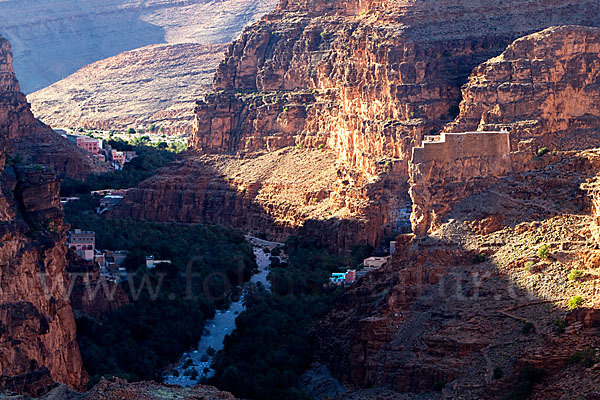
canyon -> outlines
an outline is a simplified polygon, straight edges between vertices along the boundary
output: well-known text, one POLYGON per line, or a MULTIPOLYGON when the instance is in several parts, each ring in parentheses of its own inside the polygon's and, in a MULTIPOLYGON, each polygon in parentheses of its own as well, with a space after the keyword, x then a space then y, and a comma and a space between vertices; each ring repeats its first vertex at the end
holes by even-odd
MULTIPOLYGON (((143 183, 113 212, 116 217, 132 216, 178 222, 217 222, 253 231, 266 230, 270 239, 282 240, 291 234, 300 232, 323 237, 331 246, 344 251, 357 242, 378 246, 384 238, 398 232, 400 210, 411 203, 408 193, 409 163, 413 146, 420 145, 426 135, 443 130, 466 106, 460 106, 462 86, 477 65, 501 54, 513 40, 553 25, 567 24, 598 25, 593 13, 599 6, 594 2, 565 3, 549 1, 544 3, 518 2, 509 6, 493 1, 478 3, 464 0, 455 2, 329 2, 284 1, 271 13, 245 30, 228 50, 216 73, 212 91, 198 100, 188 159, 143 183), (289 203, 290 191, 299 199, 314 196, 306 191, 304 178, 290 183, 284 175, 261 174, 262 159, 279 158, 278 154, 303 154, 307 159, 317 151, 327 155, 328 161, 313 162, 315 176, 329 169, 329 178, 323 186, 318 182, 310 192, 319 194, 313 202, 327 206, 326 213, 315 213, 301 201, 289 203), (186 186, 186 196, 181 196, 179 188, 171 185, 175 174, 197 180, 213 167, 205 161, 207 156, 225 166, 214 185, 200 184, 186 186), (231 198, 232 207, 223 212, 219 203, 202 200, 220 196, 225 190, 231 198), (252 162, 258 174, 249 174, 235 167, 252 162), (249 219, 241 216, 258 213, 264 216, 249 219), (269 189, 272 185, 286 187, 285 191, 269 189)), ((295 170, 307 171, 305 167, 281 161, 290 168, 285 173, 292 176, 295 170)))
MULTIPOLYGON (((293 235, 306 235, 345 255, 358 243, 380 248, 386 238, 396 238, 396 250, 387 265, 366 275, 340 294, 335 309, 312 327, 309 338, 316 360, 347 388, 343 398, 425 398, 498 399, 525 394, 533 399, 597 399, 600 391, 597 357, 589 367, 573 356, 599 347, 598 295, 600 218, 597 82, 600 69, 600 4, 593 2, 465 0, 445 1, 318 1, 282 0, 275 10, 248 28, 231 44, 216 71, 212 90, 198 97, 187 154, 126 193, 124 201, 106 214, 111 218, 228 225, 281 242, 293 235), (399 211, 412 202, 412 234, 400 234, 399 211), (523 377, 526 370, 537 376, 523 377)), ((63 226, 57 200, 58 181, 46 166, 7 166, 4 171, 0 215, 6 221, 0 260, 5 260, 0 301, 6 312, 0 316, 4 352, 1 385, 14 391, 38 394, 54 380, 79 389, 86 379, 78 354, 69 299, 47 300, 34 276, 41 271, 60 281, 66 268, 63 226), (28 305, 13 303, 23 297, 28 305)), ((47 128, 33 118, 10 67, 10 47, 3 40, 0 55, 0 85, 9 100, 0 119, 7 127, 9 147, 28 148, 16 139, 47 128), (17 98, 18 112, 8 108, 17 98)), ((209 387, 185 389, 102 380, 88 398, 116 395, 132 398, 155 398, 157 390, 173 395, 231 397, 209 387)), ((166 50, 154 47, 123 54, 105 63, 146 63, 145 52, 166 50)))
MULTIPOLYGON (((19 61, 15 67, 23 82, 34 112, 42 121, 52 126, 125 131, 132 127, 138 129, 176 135, 190 135, 192 128, 194 101, 210 87, 215 70, 222 58, 227 44, 232 41, 245 25, 254 21, 275 7, 275 1, 241 0, 213 1, 148 1, 138 2, 120 0, 98 4, 91 2, 83 6, 77 2, 61 2, 60 6, 29 2, 18 20, 0 21, 0 30, 10 39, 18 38, 15 53, 19 61), (53 9, 52 18, 48 18, 48 9, 53 9), (78 35, 79 30, 86 31, 78 35)), ((18 2, 0 3, 0 16, 6 7, 14 8, 18 2)))
POLYGON ((504 53, 476 68, 464 88, 460 115, 438 135, 426 136, 421 147, 415 147, 409 164, 414 234, 397 236, 397 248, 388 267, 370 274, 343 295, 336 309, 314 327, 313 342, 318 359, 351 389, 346 398, 372 397, 397 398, 406 393, 428 393, 433 398, 522 398, 545 399, 596 398, 600 385, 598 370, 574 365, 573 353, 598 346, 597 294, 598 248, 598 170, 600 158, 595 144, 597 109, 586 97, 594 91, 598 69, 587 64, 598 59, 599 28, 561 25, 515 40, 504 53), (533 383, 526 393, 513 385, 525 368, 543 368, 545 377, 533 383), (582 308, 573 307, 569 300, 581 296, 582 308), (534 335, 528 335, 525 325, 531 326, 534 335), (538 249, 549 248, 549 257, 538 249), (542 145, 553 149, 538 152, 542 145), (474 127, 481 131, 463 133, 474 127), (504 129, 494 133, 483 129, 504 129), (441 393, 432 395, 432 387, 441 393))
POLYGON ((200 386, 188 389, 172 388, 149 382, 131 384, 117 379, 103 380, 85 393, 88 376, 84 368, 76 336, 75 312, 97 319, 127 303, 128 299, 122 289, 111 282, 100 282, 98 267, 80 259, 66 246, 68 226, 63 220, 63 213, 60 201, 60 182, 54 170, 76 177, 83 171, 89 174, 89 165, 78 170, 78 156, 89 157, 33 117, 12 68, 12 54, 7 40, 0 37, 0 125, 3 129, 0 138, 0 298, 0 397, 17 399, 42 398, 79 399, 136 398, 159 399, 166 395, 203 399, 234 399, 232 395, 208 386, 200 386), (96 296, 89 296, 98 286, 102 287, 96 296), (114 298, 108 294, 114 291, 114 298))

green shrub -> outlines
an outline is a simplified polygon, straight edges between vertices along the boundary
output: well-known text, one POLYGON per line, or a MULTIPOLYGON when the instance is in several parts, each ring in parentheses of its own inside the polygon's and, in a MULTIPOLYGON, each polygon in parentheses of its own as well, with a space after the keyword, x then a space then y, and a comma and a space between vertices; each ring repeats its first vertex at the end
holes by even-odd
POLYGON ((296 145, 296 149, 301 149, 303 148, 303 144, 301 143, 297 143, 296 145))
POLYGON ((494 380, 501 379, 504 375, 503 371, 500 367, 496 366, 493 371, 493 378, 494 380))
POLYGON ((133 128, 129 128, 127 131, 128 134, 135 134, 136 132, 137 131, 133 128))
POLYGON ((550 151, 547 147, 543 147, 539 149, 538 148, 537 155, 539 157, 541 157, 546 154, 550 151))
POLYGON ((545 244, 539 247, 537 254, 540 259, 544 259, 548 258, 550 254, 550 250, 549 245, 545 244))
POLYGON ((587 368, 594 366, 599 360, 598 359, 596 350, 592 348, 587 349, 582 351, 576 351, 569 359, 569 364, 576 364, 581 366, 587 368))
POLYGON ((322 143, 318 145, 318 149, 323 149, 324 148, 324 144, 322 143))
POLYGON ((580 296, 575 296, 570 299, 569 300, 568 304, 570 309, 572 310, 577 308, 583 304, 583 298, 580 296))
POLYGON ((534 324, 528 321, 523 326, 521 332, 526 335, 535 332, 535 328, 534 324))
POLYGON ((525 263, 525 266, 524 266, 527 272, 532 273, 534 271, 534 267, 535 263, 533 261, 529 261, 525 263))
POLYGON ((444 386, 445 388, 446 383, 442 381, 436 381, 433 385, 433 390, 438 392, 443 390, 444 386))
POLYGON ((553 323, 555 331, 556 332, 560 334, 564 333, 565 331, 566 324, 566 320, 560 318, 556 318, 553 323))
POLYGON ((477 264, 485 262, 486 258, 486 255, 482 253, 481 253, 474 256, 472 262, 473 260, 473 263, 477 264))
POLYGON ((572 269, 574 270, 571 270, 568 276, 568 280, 570 281, 574 281, 580 279, 582 276, 583 278, 584 273, 583 271, 576 269, 572 269))

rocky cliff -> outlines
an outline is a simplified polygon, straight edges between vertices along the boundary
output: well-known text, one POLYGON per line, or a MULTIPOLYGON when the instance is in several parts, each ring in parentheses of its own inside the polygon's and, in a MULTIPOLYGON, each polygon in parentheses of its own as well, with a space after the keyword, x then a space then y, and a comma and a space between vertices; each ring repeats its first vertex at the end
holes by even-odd
POLYGON ((426 137, 422 147, 414 147, 409 169, 410 175, 410 193, 413 204, 411 219, 414 234, 421 236, 441 223, 441 219, 452 207, 457 200, 463 199, 477 191, 481 191, 497 178, 512 170, 510 151, 509 132, 497 132, 443 133, 439 136, 426 137))
POLYGON ((380 197, 386 183, 382 180, 356 182, 361 176, 344 174, 336 165, 334 152, 324 149, 308 149, 288 148, 251 158, 216 155, 192 156, 171 165, 129 192, 121 204, 108 212, 109 217, 143 219, 168 222, 179 221, 198 223, 206 222, 234 226, 260 236, 264 235, 282 241, 291 234, 305 234, 319 239, 337 249, 349 249, 355 244, 361 242, 375 244, 380 240, 379 233, 386 230, 391 233, 393 221, 387 219, 381 205, 394 200, 380 197))
POLYGON ((472 130, 494 130, 502 128, 511 130, 513 150, 526 149, 536 150, 542 147, 553 149, 583 149, 597 146, 600 123, 600 109, 596 101, 599 89, 597 84, 600 74, 600 29, 580 26, 562 26, 550 28, 516 40, 500 55, 476 67, 463 88, 463 99, 460 106, 460 113, 456 120, 444 129, 449 132, 458 132, 472 130))
POLYGON ((59 201, 59 183, 50 169, 36 165, 30 166, 7 167, 2 173, 2 246, 0 250, 0 343, 0 383, 2 387, 18 392, 37 394, 43 392, 51 382, 60 382, 75 388, 81 388, 87 381, 75 336, 75 322, 69 301, 66 254, 66 228, 62 221, 62 213, 59 201))
MULTIPOLYGON (((595 101, 597 94, 597 82, 600 72, 600 28, 573 26, 552 27, 516 40, 500 55, 476 67, 464 87, 459 117, 445 127, 444 132, 460 132, 500 129, 510 133, 510 145, 487 143, 495 149, 503 147, 504 159, 493 155, 481 140, 490 136, 481 131, 477 142, 463 143, 461 152, 450 151, 448 144, 436 142, 424 143, 424 148, 415 148, 410 166, 413 228, 418 235, 425 234, 429 227, 438 223, 452 205, 477 191, 482 191, 492 180, 512 169, 524 170, 542 162, 543 153, 534 158, 538 151, 546 147, 544 151, 594 148, 598 141, 600 112, 595 101), (512 147, 512 167, 509 154, 512 147), (421 155, 427 150, 430 156, 421 155)), ((442 138, 455 136, 443 133, 442 138)))
MULTIPOLYGON (((0 38, 0 138, 0 182, 2 189, 0 196, 0 233, 2 245, 0 251, 0 386, 14 391, 35 394, 42 392, 53 382, 61 382, 75 388, 81 388, 87 380, 75 338, 75 324, 69 300, 68 281, 66 274, 66 227, 63 223, 59 195, 59 182, 52 170, 39 164, 27 165, 23 159, 17 160, 16 153, 22 151, 28 160, 50 156, 53 161, 57 160, 53 154, 30 153, 29 150, 42 151, 62 142, 35 143, 41 137, 53 138, 53 132, 33 118, 12 70, 10 48, 6 40, 0 38), (6 168, 7 148, 12 154, 6 168), (33 147, 23 149, 19 146, 28 144, 33 147)), ((76 156, 68 154, 68 160, 77 160, 76 156)), ((71 161, 64 166, 73 166, 71 161)), ((60 154, 61 147, 55 150, 60 154)), ((62 149, 67 152, 66 144, 62 149)))
POLYGON ((600 388, 600 375, 596 369, 579 366, 570 361, 575 352, 598 346, 597 277, 599 252, 592 233, 594 216, 579 184, 596 176, 600 163, 598 150, 580 152, 558 152, 536 168, 508 173, 477 192, 456 201, 441 224, 426 238, 399 237, 397 249, 390 266, 367 275, 345 291, 335 310, 315 326, 312 337, 317 355, 345 385, 349 392, 344 398, 409 398, 413 392, 425 398, 503 399, 520 392, 519 383, 524 369, 533 367, 543 369, 543 377, 530 389, 535 399, 593 398, 600 388), (567 301, 575 296, 582 296, 581 309, 571 311, 567 301), (541 245, 548 245, 549 257, 537 256, 541 245), (579 278, 568 277, 574 269, 582 272, 579 278))
POLYGON ((13 58, 10 45, 8 41, 0 36, 0 129, 6 141, 7 153, 11 158, 18 159, 26 162, 50 165, 58 174, 82 179, 94 172, 108 172, 109 165, 95 160, 87 153, 56 133, 50 128, 39 121, 33 116, 24 94, 20 92, 20 87, 12 66, 13 58))
POLYGON ((598 294, 594 288, 598 283, 598 175, 600 156, 597 149, 596 106, 592 101, 598 70, 597 28, 566 26, 546 30, 517 40, 501 55, 476 68, 464 88, 460 116, 444 130, 462 133, 444 133, 426 138, 421 147, 414 148, 410 167, 414 233, 428 237, 401 236, 390 266, 367 275, 345 292, 335 311, 314 327, 313 338, 317 355, 349 389, 348 398, 374 397, 399 398, 407 393, 421 393, 428 398, 500 399, 518 395, 524 372, 532 367, 544 370, 542 378, 528 389, 533 399, 596 398, 600 389, 600 375, 596 369, 575 365, 573 354, 598 345, 598 294), (475 129, 508 129, 505 132, 463 132, 475 129), (558 150, 537 153, 543 144, 558 150), (568 303, 579 295, 582 305, 568 303), (548 246, 547 256, 538 251, 548 246))
MULTIPOLYGON (((194 131, 189 143, 190 149, 198 154, 210 153, 257 160, 264 155, 295 146, 299 149, 321 149, 332 153, 341 185, 335 192, 347 199, 359 192, 363 206, 345 218, 359 216, 367 221, 367 234, 357 236, 361 241, 376 244, 397 226, 397 217, 409 201, 407 196, 408 164, 413 146, 419 145, 426 134, 440 130, 459 113, 460 87, 478 64, 502 53, 515 38, 556 24, 575 23, 586 25, 600 25, 595 13, 600 5, 593 1, 570 3, 549 0, 543 2, 490 0, 482 2, 467 0, 447 1, 389 1, 282 1, 277 9, 247 29, 230 47, 216 74, 213 92, 200 99, 197 106, 194 131)), ((164 196, 176 202, 166 204, 125 202, 125 208, 138 209, 133 215, 156 215, 157 207, 189 210, 170 219, 181 221, 211 221, 218 210, 206 211, 176 194, 164 196)), ((161 180, 160 176, 146 183, 139 189, 150 192, 163 189, 152 186, 161 180)), ((330 213, 335 216, 343 203, 331 202, 330 213)), ((303 224, 294 224, 297 230, 312 220, 310 214, 303 224)), ((250 198, 250 202, 262 207, 260 199, 250 198)), ((294 190, 302 194, 305 189, 299 184, 294 190)), ((315 174, 325 167, 315 164, 315 174)), ((250 222, 250 228, 263 228, 250 222)), ((242 208, 234 212, 243 215, 242 208)))

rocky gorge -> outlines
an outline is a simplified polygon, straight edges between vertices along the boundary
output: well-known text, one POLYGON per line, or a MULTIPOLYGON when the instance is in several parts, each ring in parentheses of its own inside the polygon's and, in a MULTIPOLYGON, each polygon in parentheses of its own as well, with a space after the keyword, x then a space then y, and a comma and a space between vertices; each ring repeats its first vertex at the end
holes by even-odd
MULTIPOLYGON (((599 2, 524 1, 318 1, 282 0, 276 10, 245 30, 229 48, 216 73, 212 90, 198 99, 188 153, 127 193, 122 203, 107 213, 110 218, 227 225, 277 241, 304 234, 344 255, 359 243, 381 248, 385 238, 394 238, 397 246, 388 263, 340 291, 333 310, 311 327, 309 339, 314 360, 345 388, 344 399, 378 398, 385 399, 597 399, 600 392, 598 295, 600 210, 597 89, 600 34, 599 2), (399 235, 399 210, 412 203, 412 234, 399 235)), ((86 379, 80 363, 64 364, 65 354, 51 360, 43 350, 54 345, 77 359, 68 301, 49 306, 37 297, 37 292, 7 297, 31 299, 31 317, 31 340, 24 343, 29 358, 11 362, 3 386, 35 394, 44 382, 60 381, 76 388, 86 379)), ((5 204, 7 222, 19 220, 15 207, 24 215, 25 233, 8 232, 19 243, 31 243, 27 233, 41 226, 46 263, 22 264, 28 276, 43 265, 59 280, 65 267, 64 254, 55 244, 65 240, 56 201, 57 181, 47 167, 6 168, 8 194, 5 204)), ((114 393, 151 398, 166 390, 170 396, 230 396, 201 386, 193 389, 163 388, 150 383, 132 384, 103 381, 90 393, 114 393)), ((9 326, 7 340, 20 333, 22 318, 7 312, 1 324, 9 326)), ((8 70, 2 79, 6 91, 19 98, 14 74, 8 70)), ((19 252, 4 244, 7 261, 19 252)), ((33 244, 34 260, 43 257, 33 244)), ((18 352, 1 358, 18 360, 18 352)))
POLYGON ((273 239, 281 240, 295 232, 307 232, 319 236, 325 235, 333 247, 348 249, 356 242, 378 245, 383 238, 398 232, 400 210, 411 203, 408 195, 409 163, 413 146, 419 146, 426 135, 440 131, 460 113, 461 87, 477 65, 502 53, 511 42, 521 36, 558 24, 597 25, 592 11, 599 6, 594 2, 580 2, 576 4, 517 2, 509 8, 494 1, 477 4, 468 1, 423 3, 419 2, 301 2, 287 1, 279 4, 277 9, 249 28, 231 45, 215 76, 213 90, 198 101, 194 130, 189 142, 190 156, 171 170, 165 170, 133 191, 113 213, 119 217, 131 216, 181 222, 219 222, 253 231, 266 229, 273 239), (213 187, 220 192, 225 190, 236 199, 225 213, 221 208, 214 209, 204 200, 212 197, 211 191, 193 189, 208 187, 205 183, 186 187, 186 197, 172 183, 174 174, 198 178, 210 173, 213 161, 205 162, 208 153, 222 165, 231 165, 213 187), (289 184, 284 177, 259 172, 264 164, 259 160, 281 158, 280 164, 289 166, 288 174, 307 168, 296 164, 296 153, 308 159, 318 152, 328 155, 313 163, 314 175, 330 169, 328 184, 315 186, 307 193, 303 178, 289 184), (236 170, 240 163, 252 163, 258 173, 247 175, 244 169, 236 170), (290 203, 289 192, 310 201, 290 203), (287 187, 285 191, 274 191, 269 188, 273 184, 287 187), (244 217, 258 212, 264 216, 250 220, 244 217), (312 212, 313 204, 326 212, 312 212), (330 226, 338 227, 333 235, 330 226))

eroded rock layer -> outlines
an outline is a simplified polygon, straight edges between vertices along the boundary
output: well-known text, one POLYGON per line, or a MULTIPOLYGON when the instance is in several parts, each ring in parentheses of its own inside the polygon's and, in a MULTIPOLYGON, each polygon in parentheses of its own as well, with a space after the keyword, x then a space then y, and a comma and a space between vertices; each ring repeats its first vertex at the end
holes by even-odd
POLYGON ((536 150, 545 146, 551 149, 584 149, 597 146, 600 129, 600 106, 597 101, 600 94, 598 84, 600 76, 600 29, 580 26, 561 26, 550 28, 516 40, 500 55, 476 67, 463 89, 463 99, 460 106, 460 114, 455 121, 446 127, 447 132, 461 132, 471 130, 494 130, 502 128, 510 129, 514 150, 530 148, 536 150))
POLYGON ((422 236, 441 222, 442 217, 452 208, 453 204, 473 193, 482 190, 497 178, 512 170, 510 151, 509 132, 475 132, 454 134, 444 133, 423 142, 423 147, 414 147, 410 167, 410 193, 413 204, 411 219, 413 231, 416 235, 422 236))
POLYGON ((303 233, 319 239, 338 249, 350 249, 352 245, 361 242, 375 245, 381 238, 375 234, 387 228, 390 233, 393 222, 386 218, 383 206, 393 200, 380 197, 386 183, 382 180, 354 182, 364 178, 359 175, 348 175, 337 168, 334 153, 329 150, 288 148, 247 159, 230 156, 210 155, 191 157, 171 165, 129 192, 123 202, 108 213, 109 217, 143 219, 168 222, 179 221, 198 223, 207 222, 235 226, 252 233, 282 240, 291 234, 303 233))
POLYGON ((197 110, 197 131, 189 145, 202 151, 234 153, 276 148, 294 143, 316 146, 324 142, 337 152, 338 159, 363 170, 372 172, 377 157, 393 157, 408 162, 412 143, 421 141, 422 135, 452 119, 460 99, 459 87, 476 65, 501 52, 515 38, 559 23, 578 23, 593 25, 600 23, 592 13, 600 7, 595 1, 570 4, 557 1, 538 3, 523 1, 503 2, 490 0, 482 3, 470 1, 398 2, 375 1, 367 2, 282 2, 277 10, 245 31, 231 47, 215 78, 215 89, 219 92, 201 102, 197 110))
MULTIPOLYGON (((441 129, 459 113, 460 87, 477 65, 501 53, 514 39, 553 25, 569 23, 598 26, 600 5, 594 1, 570 3, 554 0, 540 2, 487 0, 425 1, 338 1, 324 2, 314 1, 282 1, 276 10, 247 29, 230 47, 216 74, 213 92, 198 101, 194 132, 189 142, 190 148, 198 154, 226 154, 250 159, 287 147, 332 149, 341 175, 362 176, 346 182, 351 189, 368 195, 364 201, 378 203, 377 215, 364 208, 360 212, 370 221, 391 221, 406 204, 406 184, 408 177, 408 163, 413 145, 419 145, 426 134, 441 129), (365 182, 382 181, 377 190, 365 190, 365 182)), ((170 203, 159 207, 190 208, 187 212, 174 218, 183 222, 199 219, 209 221, 219 210, 205 211, 192 203, 182 204, 170 203)), ((362 236, 384 238, 383 228, 370 224, 375 231, 362 236)), ((150 209, 133 213, 152 215, 156 206, 147 203, 141 207, 150 209)), ((146 182, 142 190, 152 191, 151 182, 146 182)), ((333 204, 330 213, 335 214, 338 209, 333 204)))
POLYGON ((20 92, 20 88, 12 66, 13 59, 9 42, 0 36, 0 132, 6 142, 7 154, 12 157, 26 162, 43 164, 51 166, 58 174, 82 179, 95 172, 107 172, 110 166, 93 159, 91 155, 59 135, 34 117, 24 94, 20 92))
POLYGON ((401 236, 390 266, 370 273, 345 291, 335 310, 314 327, 313 338, 317 355, 349 389, 348 399, 371 398, 413 398, 410 393, 422 393, 423 398, 500 399, 519 393, 523 370, 541 369, 537 384, 530 387, 535 399, 594 398, 600 389, 600 375, 597 369, 584 367, 572 359, 575 352, 598 346, 597 275, 599 254, 593 234, 595 216, 580 184, 596 176, 600 165, 598 149, 581 152, 559 152, 528 171, 514 171, 498 178, 487 187, 454 203, 446 219, 425 239, 401 236), (571 312, 568 301, 581 295, 582 307, 571 312), (541 245, 548 245, 549 257, 538 256, 541 245), (580 271, 580 278, 569 277, 573 270, 580 271))
POLYGON ((65 244, 67 227, 62 223, 62 213, 59 200, 59 182, 52 171, 45 167, 33 166, 20 166, 6 168, 2 173, 1 225, 0 272, 0 386, 13 391, 34 394, 42 393, 52 382, 60 382, 75 388, 82 388, 87 380, 76 340, 75 323, 69 300, 68 281, 65 271, 67 265, 65 244))
POLYGON ((191 134, 194 104, 201 92, 210 89, 215 71, 227 45, 204 45, 189 43, 149 46, 120 54, 86 66, 63 80, 27 96, 36 115, 46 123, 56 127, 82 127, 92 129, 117 130, 126 131, 129 127, 148 130, 153 124, 155 131, 167 134, 191 134))

